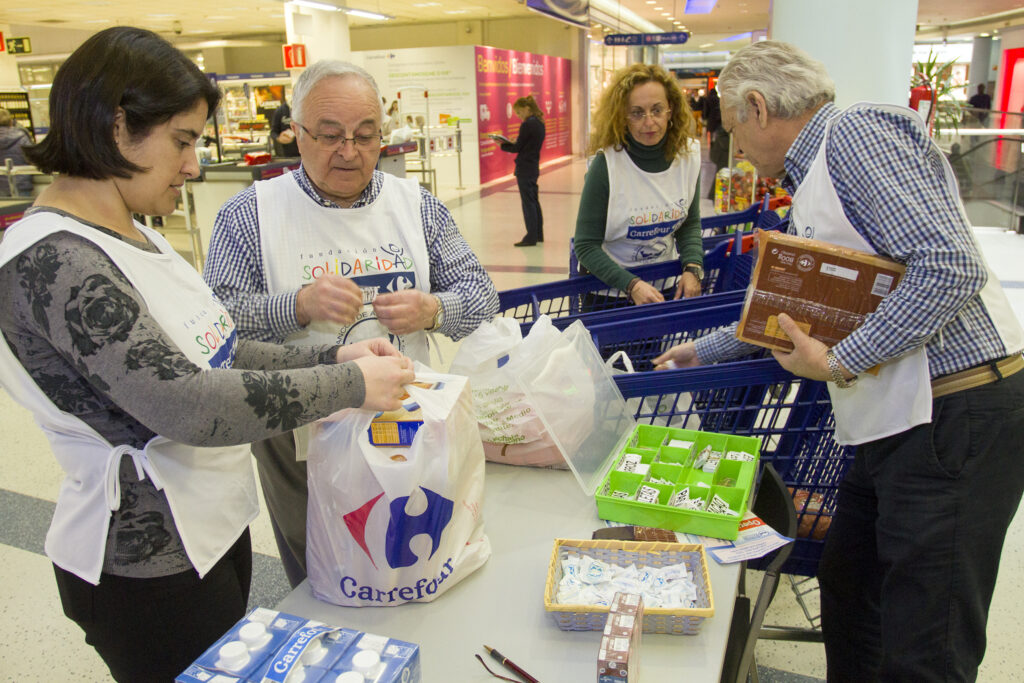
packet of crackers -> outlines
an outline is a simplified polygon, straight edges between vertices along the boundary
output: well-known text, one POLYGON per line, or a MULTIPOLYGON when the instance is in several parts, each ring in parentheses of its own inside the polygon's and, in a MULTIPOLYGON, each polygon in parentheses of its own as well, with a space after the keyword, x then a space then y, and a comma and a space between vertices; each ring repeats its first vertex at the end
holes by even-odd
MULTIPOLYGON (((392 411, 378 412, 373 419, 368 429, 369 442, 373 445, 382 447, 411 446, 417 431, 423 424, 424 420, 420 406, 415 400, 411 400, 409 393, 405 392, 401 398, 402 402, 401 408, 392 411)), ((411 385, 428 390, 438 390, 443 388, 444 382, 424 382, 416 381, 411 385)))
POLYGON ((794 345, 778 324, 779 313, 787 313, 805 333, 831 347, 853 332, 898 284, 905 271, 905 266, 889 258, 828 243, 773 231, 759 231, 757 261, 736 333, 738 339, 756 345, 782 351, 792 351, 794 345))

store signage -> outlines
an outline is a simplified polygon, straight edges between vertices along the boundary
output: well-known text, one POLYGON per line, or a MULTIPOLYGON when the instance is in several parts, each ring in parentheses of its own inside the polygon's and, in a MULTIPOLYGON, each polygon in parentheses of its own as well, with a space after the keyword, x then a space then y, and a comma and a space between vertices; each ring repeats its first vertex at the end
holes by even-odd
POLYGON ((305 44, 287 44, 282 46, 283 54, 284 68, 288 69, 303 68, 307 66, 307 53, 305 44))
POLYGON ((10 54, 28 54, 32 52, 31 41, 29 37, 18 37, 16 38, 8 38, 5 42, 7 50, 10 54))
POLYGON ((614 46, 624 46, 666 44, 681 44, 687 42, 689 35, 687 32, 664 32, 662 33, 622 34, 610 34, 604 37, 604 41, 605 45, 614 46))

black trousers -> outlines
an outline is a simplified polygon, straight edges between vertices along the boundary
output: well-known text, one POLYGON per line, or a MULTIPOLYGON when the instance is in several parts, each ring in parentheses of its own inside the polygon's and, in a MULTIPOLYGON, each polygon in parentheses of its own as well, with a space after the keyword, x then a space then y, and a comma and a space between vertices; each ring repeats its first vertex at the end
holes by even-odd
POLYGON ((516 176, 518 186, 521 199, 522 208, 526 230, 526 241, 542 241, 544 237, 543 228, 543 218, 539 198, 538 177, 533 177, 516 176))
POLYGON ((142 579, 103 574, 97 587, 54 565, 57 585, 65 615, 77 623, 85 633, 86 642, 97 650, 116 681, 128 683, 170 683, 246 613, 252 573, 251 538, 247 528, 240 538, 202 580, 194 570, 165 577, 142 579))
POLYGON ((855 459, 841 485, 837 513, 833 518, 819 567, 823 631, 829 683, 884 681, 974 681, 985 651, 987 617, 1006 531, 1021 500, 1024 479, 1020 445, 1024 442, 1024 371, 1000 381, 934 399, 931 423, 857 447, 855 459))

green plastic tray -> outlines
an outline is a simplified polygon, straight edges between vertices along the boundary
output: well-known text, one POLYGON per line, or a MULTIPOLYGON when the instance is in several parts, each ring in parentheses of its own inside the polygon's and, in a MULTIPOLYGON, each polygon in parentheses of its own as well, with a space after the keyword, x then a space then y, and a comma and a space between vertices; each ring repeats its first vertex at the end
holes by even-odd
POLYGON ((629 437, 613 456, 614 463, 598 487, 595 497, 599 515, 602 519, 732 540, 737 537, 740 522, 747 511, 758 463, 760 442, 757 438, 648 425, 636 425, 629 437), (668 502, 680 489, 690 487, 690 497, 709 501, 716 494, 727 502, 736 516, 669 506, 668 502), (708 445, 723 455, 715 472, 709 473, 693 467, 695 458, 708 445), (640 455, 640 463, 650 466, 646 474, 619 471, 620 463, 627 452, 640 455), (642 484, 659 490, 658 504, 635 500, 636 492, 642 484), (754 456, 753 461, 725 460, 725 454, 731 451, 740 451, 754 456), (693 442, 689 449, 668 446, 673 440, 693 442), (670 485, 650 482, 652 478, 672 481, 670 485), (616 491, 625 492, 630 498, 613 496, 616 491))

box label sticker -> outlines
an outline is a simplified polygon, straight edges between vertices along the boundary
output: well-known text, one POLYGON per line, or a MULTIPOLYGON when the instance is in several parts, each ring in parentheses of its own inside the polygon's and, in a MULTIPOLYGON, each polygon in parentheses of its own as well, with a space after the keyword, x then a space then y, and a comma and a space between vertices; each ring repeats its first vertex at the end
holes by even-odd
POLYGON ((842 278, 851 281, 856 281, 858 277, 858 273, 856 270, 829 263, 822 263, 821 270, 823 274, 842 278))

